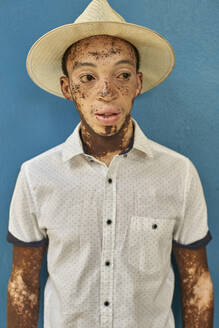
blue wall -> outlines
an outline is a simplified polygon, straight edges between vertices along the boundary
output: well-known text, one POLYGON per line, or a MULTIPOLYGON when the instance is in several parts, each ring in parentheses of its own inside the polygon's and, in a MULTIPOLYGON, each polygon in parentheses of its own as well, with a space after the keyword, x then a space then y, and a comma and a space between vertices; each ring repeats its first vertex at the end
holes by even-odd
MULTIPOLYGON (((219 0, 186 0, 182 1, 168 0, 150 0, 132 1, 122 0, 110 0, 110 4, 128 21, 154 29, 166 37, 173 46, 176 56, 176 66, 169 78, 158 87, 139 97, 134 105, 133 116, 147 135, 152 139, 189 157, 197 168, 202 181, 208 207, 209 225, 213 238, 207 247, 208 261, 215 289, 215 310, 218 306, 219 279, 215 277, 219 268, 218 253, 219 241, 217 237, 219 233, 218 216, 219 186, 219 45, 218 37, 219 25, 219 0)), ((71 103, 67 101, 49 94, 37 87, 29 78, 26 72, 25 63, 27 53, 32 44, 43 34, 55 27, 72 22, 88 4, 90 0, 46 0, 36 1, 13 0, 0 2, 1 55, 0 70, 1 74, 0 85, 1 104, 0 115, 0 145, 1 149, 0 166, 0 206, 1 220, 0 231, 1 235, 0 242, 1 261, 0 272, 0 327, 6 327, 6 308, 7 286, 12 260, 12 245, 5 241, 8 225, 9 205, 19 169, 22 162, 64 141, 72 132, 79 120, 79 116, 71 103)), ((177 328, 181 328, 180 300, 179 295, 179 282, 177 277, 173 306, 177 328)), ((47 275, 45 257, 42 272, 42 291, 47 275)), ((42 328, 43 308, 43 301, 42 297, 39 325, 42 328)), ((219 327, 219 313, 215 311, 215 327, 219 327)), ((175 261, 174 266, 177 275, 175 261)))

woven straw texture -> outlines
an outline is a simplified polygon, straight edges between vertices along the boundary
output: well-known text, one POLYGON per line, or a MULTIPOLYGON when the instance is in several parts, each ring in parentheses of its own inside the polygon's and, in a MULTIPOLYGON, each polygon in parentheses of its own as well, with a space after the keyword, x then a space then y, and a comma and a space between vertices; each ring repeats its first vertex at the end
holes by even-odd
POLYGON ((168 41, 159 34, 152 30, 145 27, 125 22, 125 20, 116 12, 112 9, 106 0, 93 0, 79 17, 75 21, 74 23, 61 26, 50 31, 37 40, 31 48, 28 54, 26 64, 28 73, 32 80, 40 87, 46 91, 60 97, 64 97, 61 91, 59 79, 63 74, 61 67, 61 60, 64 52, 72 43, 90 36, 107 34, 124 39, 132 43, 139 50, 140 56, 140 70, 143 74, 143 80, 142 93, 143 93, 155 87, 168 77, 174 67, 175 59, 174 53, 172 48, 168 41))

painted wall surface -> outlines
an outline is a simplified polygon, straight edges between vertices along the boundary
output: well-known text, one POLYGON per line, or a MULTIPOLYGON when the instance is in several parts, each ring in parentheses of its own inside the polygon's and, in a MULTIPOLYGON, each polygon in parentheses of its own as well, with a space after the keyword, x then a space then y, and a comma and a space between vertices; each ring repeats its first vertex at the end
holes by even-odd
MULTIPOLYGON (((186 0, 182 1, 168 0, 143 0, 139 1, 109 0, 112 7, 120 13, 127 21, 146 26, 155 30, 167 38, 175 49, 176 61, 175 69, 168 79, 159 86, 136 99, 133 111, 133 116, 148 137, 189 157, 196 166, 202 182, 208 208, 209 224, 213 239, 207 247, 208 261, 214 285, 215 295, 215 309, 219 308, 218 294, 219 290, 219 281, 217 275, 219 268, 218 254, 219 242, 218 204, 219 198, 219 53, 218 33, 219 29, 219 2, 215 0, 186 0)), ((72 103, 47 93, 36 86, 28 77, 25 66, 26 55, 30 47, 41 35, 58 26, 73 22, 88 4, 89 0, 38 0, 0 1, 0 35, 1 39, 0 84, 1 105, 0 110, 0 171, 0 211, 1 215, 0 234, 0 254, 1 258, 0 271, 0 327, 6 327, 6 309, 7 285, 11 268, 12 254, 12 245, 6 242, 8 223, 9 205, 20 166, 23 162, 64 141, 72 132, 80 118, 72 103)), ((174 267, 176 271, 176 282, 173 307, 177 328, 182 327, 181 322, 179 284, 175 262, 173 258, 174 267)), ((39 327, 43 327, 43 292, 41 294, 39 327)), ((42 292, 47 276, 45 257, 42 269, 42 292)), ((215 327, 219 327, 219 313, 215 310, 215 327)))

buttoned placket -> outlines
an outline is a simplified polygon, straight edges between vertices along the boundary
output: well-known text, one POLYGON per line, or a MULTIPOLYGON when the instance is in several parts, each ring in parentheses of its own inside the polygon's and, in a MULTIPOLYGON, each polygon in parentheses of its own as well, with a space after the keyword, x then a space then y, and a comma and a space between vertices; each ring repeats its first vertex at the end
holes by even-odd
MULTIPOLYGON (((105 188, 103 206, 103 220, 102 224, 103 228, 102 245, 101 261, 100 280, 100 328, 113 328, 113 293, 114 279, 113 281, 114 273, 114 267, 115 239, 116 233, 115 229, 116 225, 116 201, 117 197, 116 192, 116 181, 118 169, 119 165, 122 160, 127 158, 127 153, 124 154, 118 154, 114 156, 109 166, 90 155, 85 155, 90 164, 94 168, 93 164, 98 164, 98 170, 99 174, 103 169, 102 173, 104 174, 105 184, 105 188)), ((95 171, 97 168, 95 166, 95 171)))
POLYGON ((103 206, 103 225, 102 248, 101 259, 100 282, 100 328, 113 328, 113 303, 114 269, 114 258, 116 217, 116 182, 118 167, 123 158, 127 157, 127 153, 126 155, 118 155, 114 156, 108 168, 103 162, 106 171, 105 180, 105 188, 103 206))

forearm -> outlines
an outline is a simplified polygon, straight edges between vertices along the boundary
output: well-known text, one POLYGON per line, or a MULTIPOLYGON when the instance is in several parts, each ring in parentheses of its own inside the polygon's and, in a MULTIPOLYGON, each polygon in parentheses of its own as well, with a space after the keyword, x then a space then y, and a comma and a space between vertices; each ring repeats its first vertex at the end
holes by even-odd
POLYGON ((38 326, 39 305, 40 295, 40 290, 39 286, 30 289, 27 285, 25 285, 21 277, 17 276, 17 280, 13 280, 10 278, 8 286, 7 309, 7 328, 37 328, 38 326))
POLYGON ((197 283, 193 285, 188 286, 181 284, 181 300, 182 314, 183 328, 213 328, 214 301, 214 297, 213 286, 210 278, 207 272, 206 274, 205 280, 202 285, 198 285, 197 283))
POLYGON ((38 323, 40 292, 40 277, 41 265, 46 245, 39 247, 25 247, 14 245, 13 250, 13 258, 12 269, 8 285, 7 310, 7 328, 37 328, 38 323))

